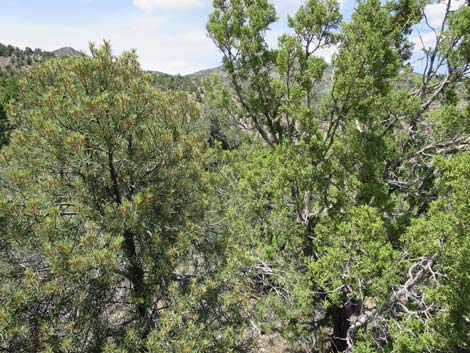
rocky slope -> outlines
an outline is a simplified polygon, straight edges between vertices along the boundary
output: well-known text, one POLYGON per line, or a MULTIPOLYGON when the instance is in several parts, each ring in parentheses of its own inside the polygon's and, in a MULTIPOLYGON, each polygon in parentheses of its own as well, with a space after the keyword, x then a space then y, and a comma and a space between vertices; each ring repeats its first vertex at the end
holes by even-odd
POLYGON ((23 49, 10 45, 5 45, 0 42, 0 74, 10 75, 22 69, 30 67, 36 63, 53 58, 61 58, 71 56, 76 56, 80 55, 80 52, 70 47, 66 47, 51 51, 44 51, 38 48, 34 49, 27 47, 23 49))

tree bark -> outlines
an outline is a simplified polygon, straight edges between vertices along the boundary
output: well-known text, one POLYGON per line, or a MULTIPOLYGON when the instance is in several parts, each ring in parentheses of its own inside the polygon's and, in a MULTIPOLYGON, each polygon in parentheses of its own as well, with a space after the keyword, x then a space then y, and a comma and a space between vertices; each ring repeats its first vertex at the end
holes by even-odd
POLYGON ((128 271, 128 275, 132 285, 134 293, 139 302, 136 306, 138 315, 140 319, 144 319, 146 316, 147 308, 146 304, 147 294, 145 288, 144 272, 137 259, 137 256, 134 238, 134 234, 129 230, 124 231, 124 251, 126 256, 129 261, 128 271))
POLYGON ((347 344, 346 339, 348 330, 350 325, 349 320, 350 313, 350 309, 346 306, 338 307, 340 306, 336 306, 332 308, 333 333, 332 340, 332 348, 331 352, 336 353, 345 351, 347 348, 347 344))

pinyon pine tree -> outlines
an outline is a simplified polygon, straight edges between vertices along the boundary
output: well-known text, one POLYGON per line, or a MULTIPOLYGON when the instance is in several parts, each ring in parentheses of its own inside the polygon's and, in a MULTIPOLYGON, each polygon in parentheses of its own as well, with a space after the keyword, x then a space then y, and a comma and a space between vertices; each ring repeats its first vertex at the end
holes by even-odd
POLYGON ((205 167, 201 160, 206 143, 195 127, 200 110, 184 93, 161 93, 152 86, 153 79, 141 71, 134 53, 125 53, 119 57, 112 56, 109 43, 105 42, 101 49, 91 48, 91 55, 48 62, 26 72, 20 82, 19 100, 11 105, 10 122, 14 128, 10 145, 2 150, 0 174, 0 350, 14 352, 214 352, 245 351, 252 341, 245 323, 249 306, 234 277, 229 279, 223 271, 224 240, 213 234, 204 219, 208 195, 205 179, 205 167))

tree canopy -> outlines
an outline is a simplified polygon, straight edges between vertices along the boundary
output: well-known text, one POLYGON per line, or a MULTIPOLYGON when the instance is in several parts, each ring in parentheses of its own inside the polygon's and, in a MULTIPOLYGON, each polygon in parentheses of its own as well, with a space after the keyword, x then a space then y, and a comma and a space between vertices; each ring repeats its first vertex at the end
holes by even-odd
POLYGON ((215 0, 207 25, 208 34, 222 54, 223 69, 200 84, 199 80, 150 74, 141 71, 135 51, 114 56, 107 41, 100 48, 90 47, 91 55, 43 62, 20 74, 19 80, 2 81, 2 97, 0 127, 8 138, 0 153, 0 349, 9 352, 142 352, 207 353, 290 352, 353 353, 466 352, 470 341, 470 250, 468 186, 470 182, 470 6, 447 3, 439 25, 426 17, 427 0, 360 0, 349 21, 344 21, 337 0, 307 0, 287 20, 289 31, 279 36, 276 48, 268 46, 266 34, 278 19, 274 5, 267 0, 215 0), (428 26, 436 39, 419 53, 415 47, 418 26, 428 26), (325 49, 334 52, 330 63, 324 57, 325 49), (412 66, 418 54, 422 64, 412 66))
MULTIPOLYGON (((449 1, 441 25, 435 28, 436 42, 422 53, 425 66, 421 75, 411 71, 413 25, 426 21, 424 9, 428 2, 359 0, 350 22, 342 22, 337 1, 307 0, 289 20, 290 33, 279 36, 277 49, 269 48, 264 36, 276 19, 274 7, 266 0, 215 1, 207 27, 210 36, 222 53, 229 89, 220 94, 219 109, 228 113, 240 127, 257 132, 252 143, 229 155, 229 163, 219 165, 221 174, 226 175, 227 201, 232 207, 226 226, 245 235, 252 249, 246 261, 254 277, 262 280, 263 293, 260 297, 262 321, 273 315, 282 323, 282 333, 305 352, 412 352, 465 351, 468 340, 468 311, 457 298, 464 287, 456 278, 469 271, 446 268, 445 254, 451 247, 454 261, 466 258, 467 244, 451 245, 453 236, 462 240, 466 237, 450 224, 465 224, 454 219, 455 206, 450 206, 449 197, 457 197, 459 187, 442 188, 454 167, 468 169, 465 161, 470 140, 467 125, 468 103, 463 96, 470 72, 467 44, 470 36, 461 26, 469 21, 469 6, 454 9, 449 1), (320 54, 320 50, 334 45, 337 50, 329 66, 320 54)), ((452 182, 465 184, 464 178, 452 182)))
MULTIPOLYGON (((152 350, 181 352, 203 347, 213 352, 245 344, 244 331, 237 337, 238 321, 230 318, 231 306, 239 308, 239 296, 231 300, 230 287, 216 268, 224 243, 204 233, 204 208, 208 195, 202 154, 205 148, 204 136, 195 128, 200 109, 183 93, 164 93, 153 88, 151 76, 141 72, 134 53, 126 53, 119 57, 112 56, 109 43, 98 49, 91 47, 91 56, 48 62, 25 73, 20 82, 21 99, 11 108, 10 119, 14 128, 10 145, 2 151, 0 217, 1 225, 1 285, 0 330, 2 349, 19 352, 111 352, 152 350), (218 316, 219 302, 223 302, 225 315, 218 316), (212 333, 211 327, 218 332, 217 338, 207 339, 212 333)), ((237 309, 236 316, 245 315, 237 309)))

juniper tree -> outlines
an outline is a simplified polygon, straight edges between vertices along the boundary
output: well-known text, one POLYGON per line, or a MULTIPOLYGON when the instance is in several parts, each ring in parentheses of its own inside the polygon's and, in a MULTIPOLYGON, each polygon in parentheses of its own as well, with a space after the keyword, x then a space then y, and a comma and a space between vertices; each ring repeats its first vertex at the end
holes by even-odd
MULTIPOLYGON (((468 309, 459 299, 466 287, 460 281, 468 270, 461 264, 468 250, 463 229, 450 227, 457 207, 466 215, 465 201, 458 199, 468 169, 464 161, 469 146, 468 111, 463 88, 470 72, 468 44, 470 37, 463 29, 470 20, 468 5, 454 9, 449 0, 441 25, 435 28, 436 43, 423 51, 425 67, 421 74, 411 72, 409 59, 412 52, 411 34, 414 25, 421 21, 430 25, 423 13, 427 1, 359 1, 350 22, 342 22, 336 1, 308 0, 289 21, 291 33, 280 36, 277 49, 268 48, 264 36, 276 19, 274 7, 266 0, 216 0, 206 28, 222 54, 231 94, 221 96, 219 110, 232 109, 228 114, 246 130, 254 130, 258 139, 239 150, 222 154, 217 165, 226 195, 223 220, 246 249, 245 268, 260 299, 260 322, 265 322, 277 308, 276 320, 284 323, 284 332, 306 352, 431 351, 461 351, 465 349, 468 309), (457 191, 444 191, 436 165, 436 157, 441 162, 459 153, 446 165, 446 174, 449 178, 455 165, 459 172, 457 191), (330 68, 317 51, 333 44, 338 47, 330 68), (447 257, 450 253, 460 265, 450 266, 447 257), (434 250, 425 246, 426 239, 434 239, 434 250), (446 210, 444 205, 450 198, 457 203, 446 210), (412 331, 418 344, 411 346, 412 331)), ((463 217, 459 224, 466 227, 463 217)))

